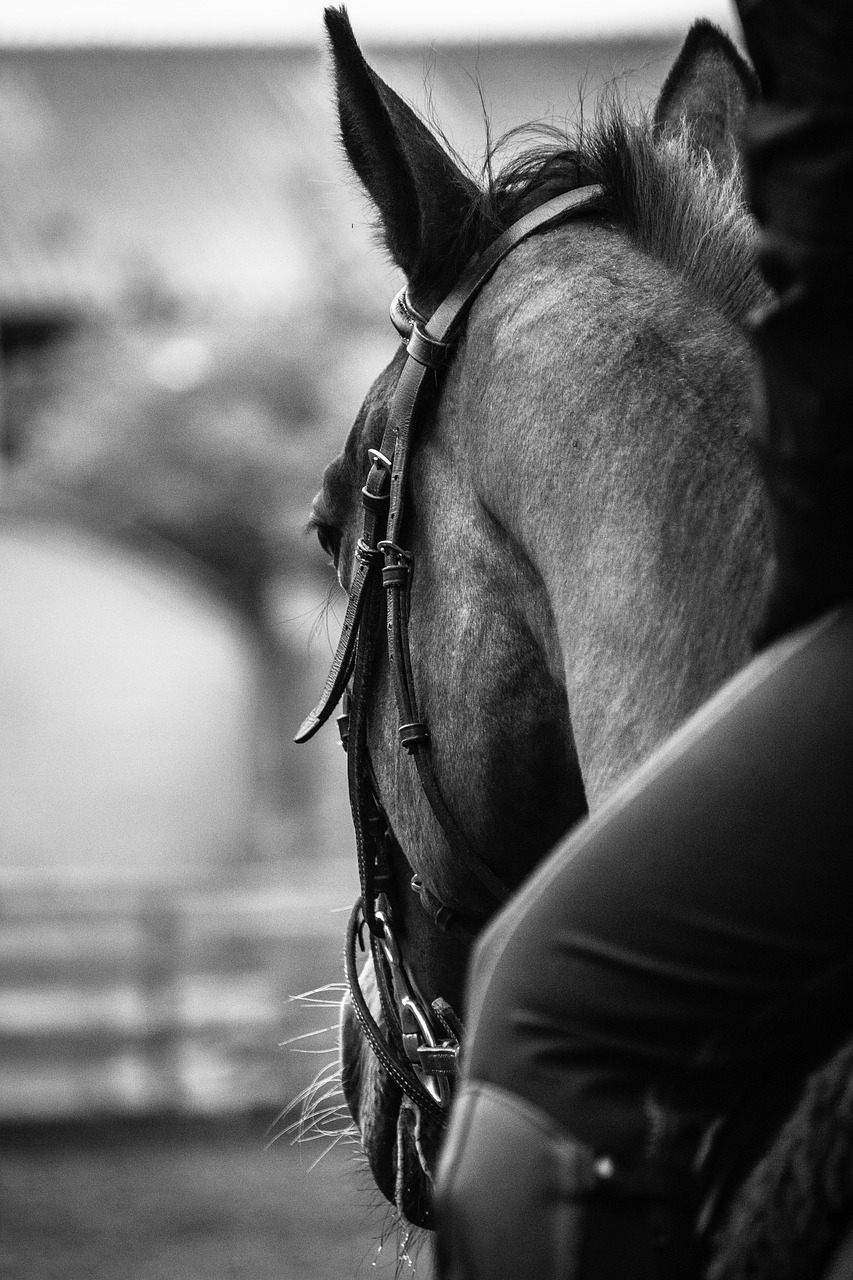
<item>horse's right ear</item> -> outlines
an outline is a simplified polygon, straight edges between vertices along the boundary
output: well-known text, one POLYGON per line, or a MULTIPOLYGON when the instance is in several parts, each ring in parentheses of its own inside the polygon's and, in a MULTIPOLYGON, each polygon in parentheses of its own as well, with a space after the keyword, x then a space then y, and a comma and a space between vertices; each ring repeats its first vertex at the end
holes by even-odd
POLYGON ((475 182, 464 174, 417 115, 367 64, 355 39, 345 9, 326 8, 325 17, 334 63, 341 136, 348 158, 379 213, 384 240, 392 258, 407 276, 414 300, 429 310, 457 275, 463 264, 476 248, 480 194, 475 182))
POLYGON ((725 33, 704 18, 694 23, 661 91, 655 110, 654 121, 657 130, 677 133, 689 125, 691 146, 706 150, 720 173, 728 173, 736 160, 740 132, 748 106, 760 96, 760 86, 756 76, 725 33))

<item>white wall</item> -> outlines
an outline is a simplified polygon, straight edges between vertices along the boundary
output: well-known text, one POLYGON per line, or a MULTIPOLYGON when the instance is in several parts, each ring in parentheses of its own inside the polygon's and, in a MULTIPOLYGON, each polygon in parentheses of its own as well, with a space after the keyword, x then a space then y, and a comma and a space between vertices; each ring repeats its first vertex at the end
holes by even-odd
POLYGON ((49 870, 101 871, 106 877, 183 878, 223 865, 242 853, 252 826, 255 674, 251 640, 227 606, 186 577, 171 573, 152 560, 69 525, 42 520, 5 520, 0 531, 0 879, 34 876, 49 870))

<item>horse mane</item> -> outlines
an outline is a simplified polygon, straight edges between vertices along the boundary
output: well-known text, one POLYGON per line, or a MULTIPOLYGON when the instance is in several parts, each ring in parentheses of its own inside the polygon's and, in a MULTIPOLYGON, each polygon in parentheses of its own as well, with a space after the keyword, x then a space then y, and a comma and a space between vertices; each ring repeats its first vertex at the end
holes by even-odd
POLYGON ((744 198, 742 174, 737 164, 728 174, 720 174, 707 151, 694 145, 689 126, 677 134, 656 127, 650 117, 629 120, 622 102, 610 98, 591 124, 582 126, 575 139, 553 126, 538 124, 516 128, 489 147, 484 164, 481 202, 470 211, 479 226, 482 249, 491 237, 548 198, 593 182, 604 185, 604 215, 623 228, 639 248, 677 273, 736 324, 743 325, 751 311, 768 297, 754 261, 754 224, 744 198), (496 171, 498 156, 525 135, 533 142, 496 171))
POLYGON ((710 1280, 753 1280, 758 1276, 782 1280, 809 1280, 823 1274, 833 1251, 848 1230, 853 1202, 853 1039, 810 1077, 801 1101, 764 1157, 758 1164, 735 1199, 730 1219, 716 1243, 716 1257, 709 1271, 710 1280))

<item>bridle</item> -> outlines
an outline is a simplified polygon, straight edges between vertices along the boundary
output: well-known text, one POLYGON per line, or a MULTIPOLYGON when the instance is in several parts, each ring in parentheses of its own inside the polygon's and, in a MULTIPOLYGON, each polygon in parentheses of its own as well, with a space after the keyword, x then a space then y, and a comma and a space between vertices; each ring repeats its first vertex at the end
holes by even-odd
POLYGON ((393 928, 391 860, 399 849, 379 797, 367 747, 369 697, 384 618, 389 665, 399 715, 398 740, 413 758, 424 793, 455 857, 488 894, 491 906, 480 915, 446 904, 416 873, 411 887, 439 928, 473 936, 511 891, 467 838, 443 798, 433 770, 427 726, 419 716, 412 675, 408 625, 413 554, 400 544, 410 453, 415 431, 449 361, 471 304, 504 257, 529 236, 600 204, 603 188, 596 183, 555 197, 520 218, 470 263, 428 322, 411 306, 404 289, 392 300, 391 318, 407 351, 379 449, 368 449, 370 468, 362 491, 363 527, 356 549, 348 605, 338 647, 320 701, 301 726, 294 741, 304 743, 322 726, 343 697, 348 703, 338 721, 348 758, 348 783, 356 840, 361 893, 353 908, 347 929, 346 968, 352 1004, 366 1039, 389 1076, 419 1109, 441 1122, 449 1106, 452 1079, 457 1072, 462 1026, 445 999, 426 1002, 401 954, 393 928), (389 1034, 384 1036, 362 993, 356 962, 356 944, 363 950, 366 924, 381 1004, 389 1034))

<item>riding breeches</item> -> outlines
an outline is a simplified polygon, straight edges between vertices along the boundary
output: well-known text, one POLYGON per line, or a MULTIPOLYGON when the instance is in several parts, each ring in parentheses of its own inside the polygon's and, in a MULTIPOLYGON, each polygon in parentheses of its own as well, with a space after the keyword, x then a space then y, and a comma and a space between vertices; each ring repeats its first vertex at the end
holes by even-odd
MULTIPOLYGON (((795 1101, 806 1075, 852 1032, 853 974, 853 604, 769 648, 716 696, 601 811, 566 840, 491 925, 476 948, 469 979, 464 1078, 438 1177, 439 1237, 447 1275, 478 1277, 512 1253, 510 1236, 522 1217, 539 1215, 541 1263, 500 1266, 504 1276, 576 1274, 548 1262, 563 1256, 577 1232, 564 1206, 575 1199, 656 1207, 655 1213, 685 1200, 688 1223, 713 1186, 732 1186, 755 1160, 795 1101), (488 1238, 491 1261, 458 1264, 459 1249, 488 1238)), ((648 1265, 624 1275, 684 1274, 683 1249, 676 1267, 648 1265)), ((587 1274, 617 1279, 624 1271, 600 1265, 587 1274)))

